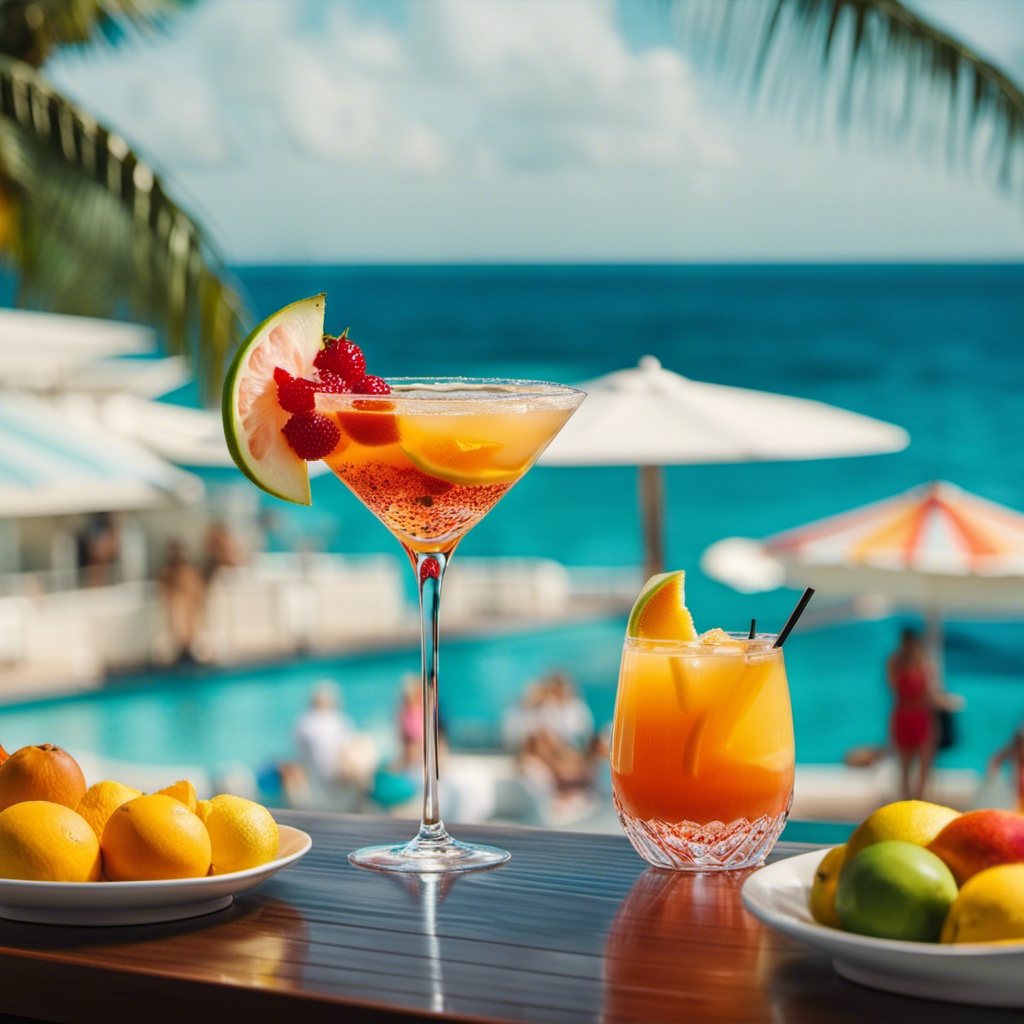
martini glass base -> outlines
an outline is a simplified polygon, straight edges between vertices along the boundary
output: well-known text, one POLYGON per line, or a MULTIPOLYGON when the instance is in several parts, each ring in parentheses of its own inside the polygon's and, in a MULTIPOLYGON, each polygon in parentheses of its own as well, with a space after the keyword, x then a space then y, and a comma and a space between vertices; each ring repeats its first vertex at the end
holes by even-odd
POLYGON ((442 873, 478 870, 494 867, 509 861, 511 854, 500 848, 484 845, 464 843, 454 839, 442 828, 436 831, 423 829, 415 839, 407 843, 366 847, 349 854, 350 861, 359 866, 385 871, 416 873, 442 873))

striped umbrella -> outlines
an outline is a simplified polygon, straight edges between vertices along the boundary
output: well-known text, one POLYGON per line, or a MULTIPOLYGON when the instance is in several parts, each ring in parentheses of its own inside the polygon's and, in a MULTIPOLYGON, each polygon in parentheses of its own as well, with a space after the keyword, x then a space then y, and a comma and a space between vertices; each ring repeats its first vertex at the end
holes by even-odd
POLYGON ((748 593, 783 585, 795 587, 814 586, 820 595, 846 598, 879 594, 898 606, 922 611, 928 620, 931 643, 937 652, 941 642, 941 619, 961 615, 1018 618, 1024 616, 1024 514, 969 493, 950 483, 935 481, 872 504, 756 541, 728 537, 705 550, 701 564, 707 574, 748 593))
POLYGON ((149 508, 197 501, 203 494, 201 479, 176 467, 137 444, 101 426, 91 414, 53 405, 23 394, 0 393, 0 518, 10 518, 149 508))

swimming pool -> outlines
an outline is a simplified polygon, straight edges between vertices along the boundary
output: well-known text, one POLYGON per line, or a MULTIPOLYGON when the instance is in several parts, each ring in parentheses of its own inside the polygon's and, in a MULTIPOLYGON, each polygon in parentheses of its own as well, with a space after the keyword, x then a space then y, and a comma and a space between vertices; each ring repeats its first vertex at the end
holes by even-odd
MULTIPOLYGON (((419 649, 409 649, 333 658, 301 658, 275 665, 157 672, 115 679, 104 691, 0 708, 0 741, 9 751, 30 743, 51 742, 104 757, 148 764, 193 764, 214 772, 228 763, 241 762, 257 772, 272 761, 293 758, 292 726, 319 680, 332 679, 341 687, 346 711, 385 745, 392 735, 403 674, 418 671, 419 649)), ((577 625, 461 640, 445 638, 441 650, 440 706, 453 747, 484 748, 499 743, 501 717, 531 679, 555 667, 565 668, 578 683, 599 725, 611 720, 625 620, 616 618, 577 625)), ((891 620, 847 624, 793 635, 786 648, 800 763, 837 763, 849 747, 884 740, 888 707, 882 665, 900 623, 891 620)), ((948 687, 968 698, 967 709, 960 717, 960 742, 939 759, 944 766, 983 769, 988 756, 1024 716, 1024 658, 1020 624, 968 624, 949 629, 948 687)))

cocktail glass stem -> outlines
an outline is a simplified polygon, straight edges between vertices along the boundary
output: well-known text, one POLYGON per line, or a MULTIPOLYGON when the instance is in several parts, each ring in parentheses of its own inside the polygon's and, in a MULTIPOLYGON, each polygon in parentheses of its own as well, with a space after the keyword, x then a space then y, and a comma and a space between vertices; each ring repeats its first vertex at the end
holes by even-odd
POLYGON ((438 648, 440 597, 443 578, 450 553, 418 553, 414 559, 419 592, 421 624, 423 753, 424 781, 422 822, 419 837, 435 841, 445 833, 440 816, 438 793, 439 770, 438 763, 438 648))
POLYGON ((391 871, 428 873, 476 870, 498 866, 511 858, 507 851, 495 847, 458 842, 449 835, 439 814, 438 657, 440 595, 444 573, 455 545, 445 552, 415 553, 408 549, 416 574, 420 605, 422 672, 422 713, 424 789, 422 819, 417 836, 408 843, 389 846, 368 847, 350 854, 350 860, 362 866, 391 871))

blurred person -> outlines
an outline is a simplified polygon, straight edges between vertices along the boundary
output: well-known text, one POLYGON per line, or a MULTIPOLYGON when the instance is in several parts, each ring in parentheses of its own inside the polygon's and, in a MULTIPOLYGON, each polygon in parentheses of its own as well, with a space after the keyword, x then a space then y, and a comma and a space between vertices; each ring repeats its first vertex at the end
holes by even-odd
POLYGON ((539 710, 545 697, 545 687, 540 680, 528 683, 518 702, 504 713, 502 723, 502 736, 506 748, 515 751, 520 750, 538 726, 539 710))
POLYGON ((114 582, 115 570, 120 552, 120 536, 117 523, 111 513, 98 513, 90 518, 84 529, 77 537, 78 561, 81 585, 87 587, 106 585, 114 582))
POLYGON ((891 738, 899 758, 901 770, 901 797, 922 799, 928 782, 939 739, 936 709, 942 700, 937 685, 935 668, 926 651, 920 635, 916 630, 908 627, 902 630, 899 645, 886 662, 887 679, 893 702, 890 720, 891 738), (911 777, 915 762, 917 766, 916 779, 912 785, 911 777))
MULTIPOLYGON (((401 697, 397 717, 397 729, 399 744, 399 753, 396 769, 401 772, 417 771, 422 768, 423 752, 423 703, 422 680, 418 674, 410 672, 403 676, 401 697)), ((446 730, 439 716, 438 723, 438 734, 439 756, 443 755, 447 750, 446 730)))
POLYGON ((359 731, 353 719, 341 710, 342 696, 334 681, 324 680, 314 688, 308 708, 295 723, 294 740, 311 786, 330 789, 334 787, 349 788, 361 794, 369 790, 378 761, 376 745, 369 735, 359 731))
POLYGON ((203 571, 207 583, 211 582, 219 570, 244 565, 246 560, 241 547, 232 533, 223 521, 213 520, 209 525, 204 541, 203 571))
POLYGON ((561 820, 574 816, 590 805, 602 756, 607 757, 605 749, 595 733, 593 716, 570 678, 563 672, 555 671, 528 685, 519 703, 506 717, 503 730, 507 743, 516 750, 516 767, 531 789, 548 804, 546 816, 561 820))
POLYGON ((1015 730, 1008 742, 996 751, 989 760, 987 768, 989 776, 996 776, 1004 764, 1009 763, 1015 791, 1018 812, 1024 812, 1024 723, 1015 730))
POLYGON ((182 542, 178 539, 172 539, 168 543, 163 564, 158 574, 158 583, 175 649, 174 660, 178 662, 198 661, 196 644, 205 611, 206 587, 201 573, 189 558, 182 542))
POLYGON ((539 708, 537 723, 540 729, 560 739, 578 751, 587 750, 593 741, 594 731, 594 718, 571 678, 564 672, 556 671, 549 674, 539 708))

